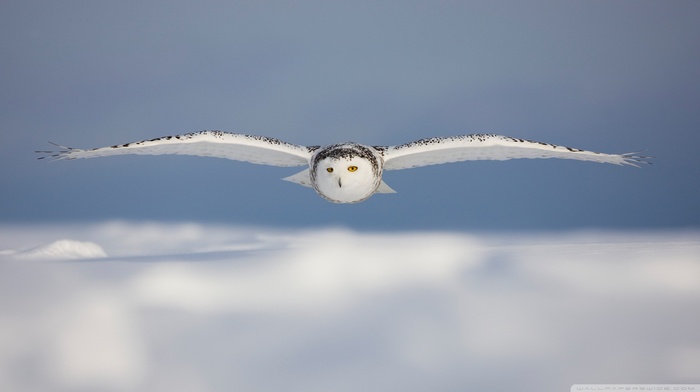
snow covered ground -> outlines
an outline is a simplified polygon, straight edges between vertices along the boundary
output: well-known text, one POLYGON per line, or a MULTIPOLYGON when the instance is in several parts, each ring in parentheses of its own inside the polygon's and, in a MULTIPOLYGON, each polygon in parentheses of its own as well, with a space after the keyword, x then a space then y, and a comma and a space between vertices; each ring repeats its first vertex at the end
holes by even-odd
POLYGON ((18 391, 568 391, 572 384, 609 383, 691 383, 700 381, 700 232, 582 232, 510 234, 475 234, 452 232, 359 232, 336 228, 296 230, 190 224, 110 222, 98 224, 0 226, 0 391, 18 391))

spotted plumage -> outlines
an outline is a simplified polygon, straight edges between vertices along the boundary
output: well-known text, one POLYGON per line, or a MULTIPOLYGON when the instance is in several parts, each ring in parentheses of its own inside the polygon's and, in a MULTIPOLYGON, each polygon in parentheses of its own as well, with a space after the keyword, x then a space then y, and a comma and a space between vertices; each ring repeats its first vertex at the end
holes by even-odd
POLYGON ((432 137, 394 146, 371 146, 348 142, 323 147, 294 145, 274 138, 217 131, 201 131, 182 135, 166 136, 152 139, 85 150, 56 145, 60 151, 36 151, 47 154, 38 159, 50 158, 55 160, 88 158, 132 154, 151 155, 172 154, 216 157, 267 165, 287 167, 306 166, 305 170, 284 179, 313 189, 328 201, 339 203, 355 203, 363 201, 376 193, 395 193, 382 179, 384 170, 397 170, 444 163, 475 160, 504 160, 520 158, 557 158, 636 166, 646 162, 644 157, 633 154, 606 154, 523 139, 491 134, 476 134, 446 137, 432 137))

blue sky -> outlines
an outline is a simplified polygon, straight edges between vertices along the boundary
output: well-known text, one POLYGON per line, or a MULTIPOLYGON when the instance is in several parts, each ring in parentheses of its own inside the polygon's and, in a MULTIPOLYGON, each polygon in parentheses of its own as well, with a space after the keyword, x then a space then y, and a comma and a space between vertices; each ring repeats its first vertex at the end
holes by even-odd
POLYGON ((343 226, 372 229, 552 230, 578 228, 679 228, 700 226, 700 109, 700 53, 696 48, 700 29, 700 4, 694 1, 538 2, 211 2, 86 2, 4 2, 0 14, 0 141, 0 222, 95 221, 110 219, 192 221, 281 226, 343 226), (605 152, 643 151, 656 157, 653 165, 641 169, 555 160, 463 163, 387 173, 384 180, 399 193, 376 196, 359 205, 333 205, 307 189, 279 180, 297 170, 194 157, 124 157, 53 163, 37 161, 33 151, 49 148, 48 140, 82 149, 205 129, 214 129, 272 136, 297 144, 327 144, 347 140, 380 145, 397 144, 425 137, 490 132, 605 152))

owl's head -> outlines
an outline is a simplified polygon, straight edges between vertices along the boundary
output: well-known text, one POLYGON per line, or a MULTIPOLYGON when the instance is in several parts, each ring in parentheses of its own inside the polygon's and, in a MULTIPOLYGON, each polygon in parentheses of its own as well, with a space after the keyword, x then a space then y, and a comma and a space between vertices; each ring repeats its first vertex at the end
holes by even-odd
POLYGON ((312 160, 311 175, 314 188, 319 194, 328 200, 337 203, 355 203, 365 200, 375 193, 381 181, 382 163, 378 153, 365 146, 351 143, 326 147, 318 151, 312 160))

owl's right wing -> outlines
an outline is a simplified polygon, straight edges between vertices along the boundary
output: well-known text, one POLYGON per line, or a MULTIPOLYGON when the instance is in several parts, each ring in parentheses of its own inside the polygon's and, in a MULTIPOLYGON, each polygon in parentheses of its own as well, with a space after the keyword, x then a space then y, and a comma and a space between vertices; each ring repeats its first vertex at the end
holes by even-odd
POLYGON ((147 140, 86 150, 60 146, 61 151, 38 151, 36 152, 50 154, 39 159, 52 158, 56 160, 90 158, 130 154, 147 155, 153 155, 172 154, 215 157, 266 165, 291 167, 308 165, 312 154, 318 147, 309 147, 292 144, 272 138, 216 131, 202 131, 182 135, 168 136, 147 140))
POLYGON ((505 160, 521 158, 557 158, 636 166, 640 163, 646 163, 645 158, 631 154, 608 154, 589 151, 546 143, 490 134, 474 134, 458 136, 429 138, 391 147, 375 147, 384 156, 384 170, 396 170, 444 163, 475 160, 505 160))

